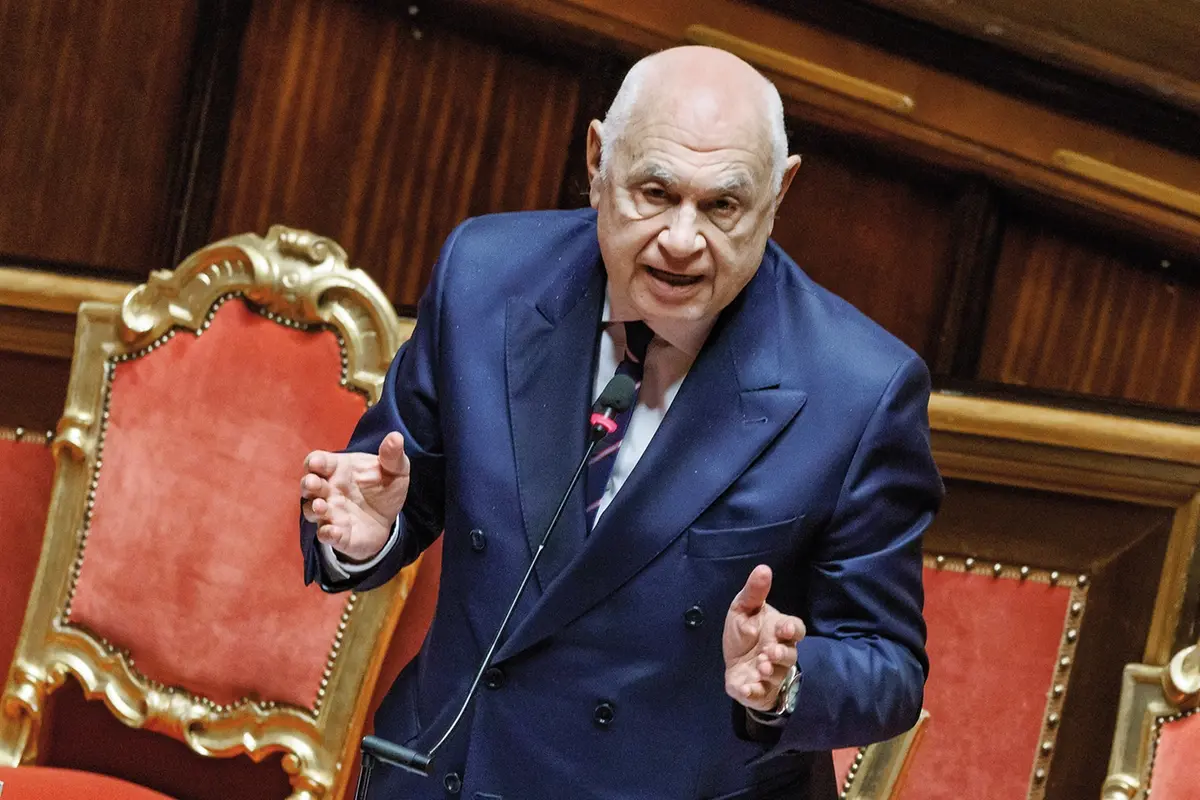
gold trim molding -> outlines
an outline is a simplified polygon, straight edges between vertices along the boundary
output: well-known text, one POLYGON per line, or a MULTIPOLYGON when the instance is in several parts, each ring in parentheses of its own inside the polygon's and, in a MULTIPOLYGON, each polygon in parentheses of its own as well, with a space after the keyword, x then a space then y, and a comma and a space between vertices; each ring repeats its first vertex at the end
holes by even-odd
POLYGON ((1154 203, 1200 217, 1200 195, 1136 172, 1124 169, 1084 154, 1060 148, 1053 153, 1053 162, 1069 173, 1154 203))
POLYGON ((7 685, 0 697, 0 765, 35 763, 46 697, 73 675, 90 699, 100 699, 126 724, 178 738, 202 756, 227 756, 244 753, 257 760, 272 752, 284 751, 283 768, 289 773, 293 800, 339 798, 346 790, 348 771, 390 638, 420 564, 413 564, 387 585, 366 595, 350 595, 332 638, 328 663, 308 709, 251 697, 224 706, 179 687, 163 686, 138 671, 130 654, 105 641, 101 634, 67 621, 72 587, 83 558, 98 470, 102 467, 108 380, 122 362, 150 354, 176 335, 203 335, 220 304, 237 298, 278 324, 300 329, 333 329, 343 349, 343 387, 377 400, 388 364, 411 328, 400 323, 391 304, 365 273, 349 268, 344 251, 329 239, 275 225, 265 239, 249 234, 220 241, 193 254, 174 272, 155 272, 147 283, 124 295, 121 306, 86 301, 80 308, 66 408, 53 443, 57 469, 42 554, 7 685))
POLYGON ((81 303, 90 301, 120 303, 126 294, 134 288, 134 284, 91 278, 69 276, 21 267, 0 267, 0 305, 39 311, 72 314, 76 313, 81 303))
POLYGON ((787 53, 702 24, 692 24, 685 29, 684 38, 689 42, 723 49, 768 71, 800 81, 851 99, 869 104, 897 114, 911 114, 917 105, 910 96, 787 53))

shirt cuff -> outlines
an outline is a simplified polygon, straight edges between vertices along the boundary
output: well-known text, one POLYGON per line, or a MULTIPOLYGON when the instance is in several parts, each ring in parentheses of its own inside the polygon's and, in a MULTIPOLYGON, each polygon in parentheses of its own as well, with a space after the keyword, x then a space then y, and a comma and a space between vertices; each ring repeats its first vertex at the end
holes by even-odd
POLYGON ((380 551, 368 561, 360 563, 356 563, 346 560, 344 556, 327 543, 319 543, 319 550, 325 567, 331 577, 337 581, 343 581, 372 570, 390 553, 399 539, 401 515, 397 515, 388 540, 380 551))

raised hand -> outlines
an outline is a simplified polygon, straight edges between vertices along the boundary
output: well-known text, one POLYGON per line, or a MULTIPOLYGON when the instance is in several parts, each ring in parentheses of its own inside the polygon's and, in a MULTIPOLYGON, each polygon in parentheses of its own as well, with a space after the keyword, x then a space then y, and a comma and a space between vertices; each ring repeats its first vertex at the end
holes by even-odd
POLYGON ((305 459, 306 474, 301 481, 302 508, 305 519, 318 525, 317 538, 352 560, 368 560, 379 552, 387 542, 394 521, 404 505, 410 481, 410 462, 404 451, 404 439, 398 432, 391 432, 381 442, 378 454, 313 451, 305 459))
POLYGON ((772 581, 771 568, 760 564, 750 574, 745 585, 732 602, 725 621, 723 636, 723 652, 726 666, 725 687, 728 695, 746 707, 765 712, 773 710, 783 680, 797 659, 796 644, 805 636, 805 626, 799 618, 781 613, 766 602, 772 581))

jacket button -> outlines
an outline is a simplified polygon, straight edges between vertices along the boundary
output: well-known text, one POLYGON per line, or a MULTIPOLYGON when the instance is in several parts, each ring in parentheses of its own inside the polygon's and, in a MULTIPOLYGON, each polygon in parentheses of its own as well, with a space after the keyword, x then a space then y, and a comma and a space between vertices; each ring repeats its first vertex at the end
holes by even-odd
POLYGON ((495 690, 501 688, 505 683, 506 677, 504 671, 497 667, 492 667, 485 671, 483 678, 485 686, 489 689, 495 690))
POLYGON ((476 552, 483 552, 486 547, 486 538, 484 532, 480 529, 477 528, 470 531, 470 545, 472 550, 476 552))
POLYGON ((613 705, 608 702, 600 702, 594 710, 593 719, 596 725, 602 728, 607 728, 612 722, 615 715, 615 710, 613 705))
POLYGON ((685 626, 690 629, 695 629, 701 626, 704 621, 704 613, 702 609, 699 605, 694 605, 685 611, 684 616, 685 626))
POLYGON ((458 773, 452 772, 446 775, 443 782, 446 792, 452 795, 456 795, 460 793, 462 788, 462 781, 458 773))

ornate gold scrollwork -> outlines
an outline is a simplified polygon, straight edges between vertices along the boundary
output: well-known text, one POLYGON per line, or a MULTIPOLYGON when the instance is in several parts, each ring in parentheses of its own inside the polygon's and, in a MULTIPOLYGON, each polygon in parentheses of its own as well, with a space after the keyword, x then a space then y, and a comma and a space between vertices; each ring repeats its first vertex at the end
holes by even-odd
POLYGON ((202 331, 210 307, 224 294, 240 293, 272 315, 307 324, 331 324, 347 344, 347 384, 376 400, 383 373, 402 340, 394 308, 374 282, 363 271, 349 267, 347 253, 336 242, 309 232, 272 225, 265 239, 249 234, 224 239, 191 255, 174 272, 155 271, 146 283, 129 292, 122 304, 120 338, 129 351, 150 346, 172 327, 202 331))
POLYGON ((1184 649, 1174 656, 1163 673, 1163 681, 1164 693, 1168 701, 1183 711, 1191 710, 1200 706, 1200 643, 1184 649))
POLYGON ((1200 644, 1185 648, 1174 656, 1168 665, 1160 667, 1142 664, 1130 664, 1125 667, 1115 733, 1107 777, 1102 789, 1102 800, 1142 800, 1149 796, 1150 780, 1158 737, 1164 724, 1188 715, 1200 706, 1200 644))

